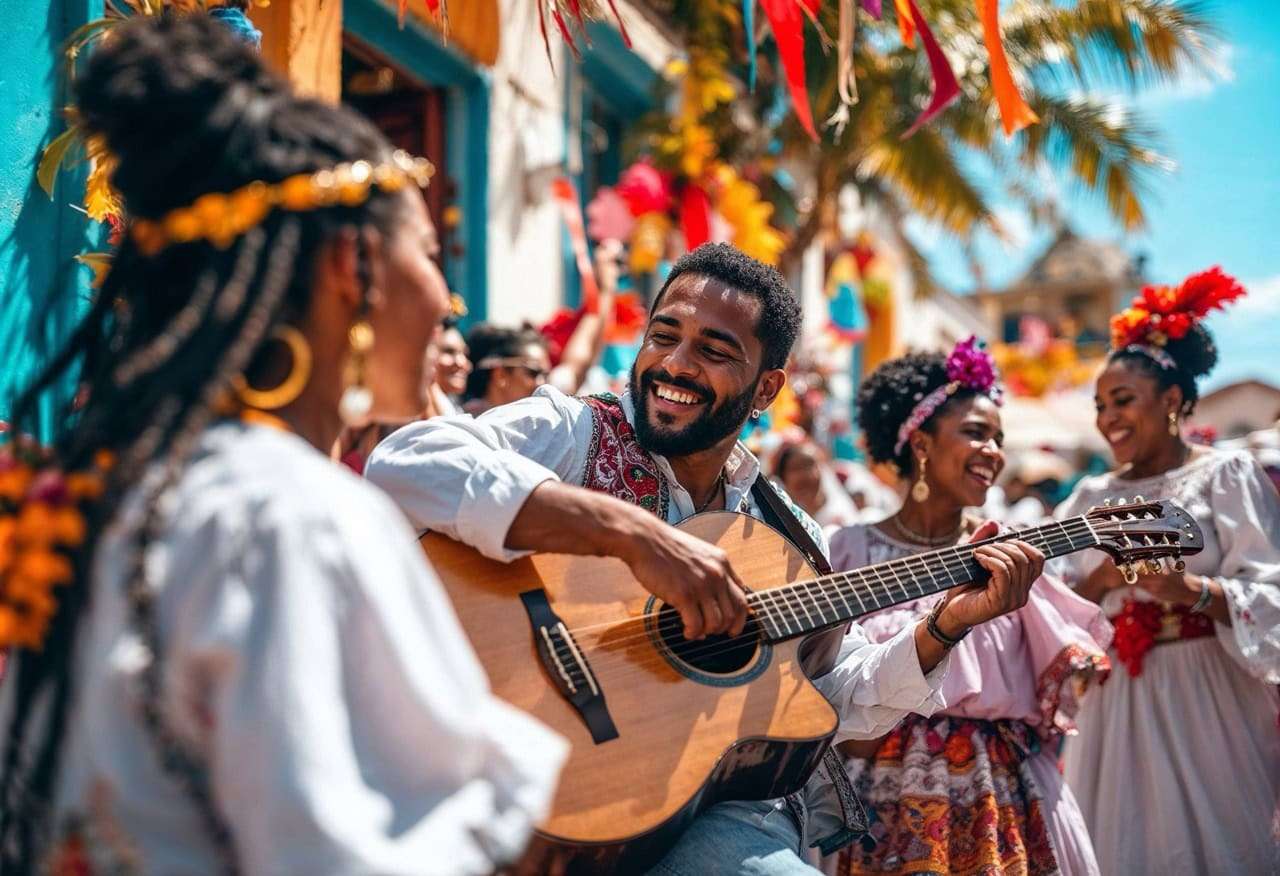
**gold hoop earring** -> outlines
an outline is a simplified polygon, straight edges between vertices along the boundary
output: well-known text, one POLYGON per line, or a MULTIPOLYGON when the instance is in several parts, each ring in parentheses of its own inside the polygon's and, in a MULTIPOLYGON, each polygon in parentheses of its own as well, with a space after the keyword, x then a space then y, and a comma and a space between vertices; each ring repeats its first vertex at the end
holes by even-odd
POLYGON ((283 343, 288 347, 292 361, 289 373, 277 386, 269 389, 258 389, 251 386, 243 374, 232 377, 232 388, 240 400, 247 406, 261 410, 273 410, 286 406, 298 398, 309 380, 312 368, 312 353, 305 337, 298 329, 288 325, 279 325, 272 330, 270 337, 283 343))
POLYGON ((1177 412, 1174 410, 1170 410, 1168 414, 1168 431, 1171 436, 1179 436, 1180 434, 1179 424, 1177 412))
POLYGON ((339 404, 339 415, 345 424, 354 427, 366 423, 373 406, 372 392, 365 384, 367 356, 374 343, 374 331, 369 322, 360 319, 349 328, 350 357, 347 368, 347 385, 343 392, 339 404))
POLYGON ((929 498, 931 491, 929 486, 925 479, 925 475, 927 464, 927 456, 921 456, 919 459, 918 477, 911 490, 911 498, 918 503, 923 503, 929 498))

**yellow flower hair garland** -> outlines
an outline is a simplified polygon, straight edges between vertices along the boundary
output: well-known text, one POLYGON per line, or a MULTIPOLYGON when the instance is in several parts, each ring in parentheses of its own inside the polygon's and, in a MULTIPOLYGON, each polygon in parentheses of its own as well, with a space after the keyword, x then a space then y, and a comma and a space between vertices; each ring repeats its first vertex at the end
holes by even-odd
POLYGON ((197 198, 191 205, 174 209, 159 219, 133 219, 128 232, 143 255, 152 256, 169 246, 205 239, 218 248, 226 248, 237 238, 260 223, 274 209, 301 212, 334 205, 357 206, 367 200, 374 186, 385 192, 397 191, 412 183, 425 188, 434 174, 434 167, 428 160, 397 150, 389 162, 376 165, 362 160, 311 173, 298 174, 273 184, 256 181, 229 193, 208 193, 197 198))

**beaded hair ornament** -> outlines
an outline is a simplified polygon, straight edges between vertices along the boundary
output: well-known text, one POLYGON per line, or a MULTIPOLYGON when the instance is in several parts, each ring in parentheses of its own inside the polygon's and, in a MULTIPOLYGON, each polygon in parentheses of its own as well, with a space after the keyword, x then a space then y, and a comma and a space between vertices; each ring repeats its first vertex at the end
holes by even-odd
POLYGON ((1176 286, 1145 285, 1128 307, 1111 318, 1111 353, 1135 353, 1147 357, 1164 370, 1174 370, 1177 364, 1165 349, 1170 340, 1181 339, 1212 310, 1223 308, 1225 304, 1243 296, 1247 290, 1235 279, 1216 266, 1208 270, 1190 275, 1176 286))
POLYGON ((388 193, 397 191, 412 183, 422 188, 428 185, 434 173, 434 166, 426 159, 397 150, 390 161, 376 165, 364 160, 340 164, 330 169, 294 175, 274 184, 256 181, 229 193, 208 193, 197 198, 191 205, 174 209, 158 219, 133 219, 129 233, 143 255, 152 256, 169 246, 205 239, 221 250, 262 221, 274 209, 303 212, 336 205, 351 207, 365 203, 374 187, 388 193))
POLYGON ((999 406, 1003 400, 1003 391, 998 382, 998 375, 994 360, 974 335, 957 343, 945 363, 948 382, 930 392, 917 402, 899 429, 894 449, 895 455, 902 452, 912 434, 916 431, 956 392, 962 388, 970 389, 989 398, 999 406))

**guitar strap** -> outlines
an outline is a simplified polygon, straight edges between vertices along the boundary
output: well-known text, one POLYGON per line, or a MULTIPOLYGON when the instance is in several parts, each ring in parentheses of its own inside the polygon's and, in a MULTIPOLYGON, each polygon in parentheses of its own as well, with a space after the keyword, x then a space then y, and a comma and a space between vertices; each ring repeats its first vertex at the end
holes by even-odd
MULTIPOLYGON (((764 475, 759 474, 750 490, 766 522, 781 532, 801 552, 821 576, 831 574, 833 570, 825 554, 786 502, 764 475)), ((869 823, 865 810, 855 792, 841 759, 832 746, 824 754, 819 770, 825 771, 833 786, 840 804, 842 829, 830 836, 820 838, 811 845, 817 845, 823 855, 831 854, 867 833, 869 823)), ((811 648, 802 657, 805 668, 813 677, 826 673, 834 666, 841 643, 848 625, 831 629, 810 639, 811 648)), ((807 804, 802 791, 789 794, 785 801, 804 835, 807 821, 807 804)))

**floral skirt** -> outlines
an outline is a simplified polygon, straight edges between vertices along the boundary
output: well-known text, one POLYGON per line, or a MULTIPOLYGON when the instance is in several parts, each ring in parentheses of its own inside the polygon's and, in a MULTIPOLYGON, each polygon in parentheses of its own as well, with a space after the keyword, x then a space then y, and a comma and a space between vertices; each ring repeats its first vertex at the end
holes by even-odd
POLYGON ((851 759, 846 766, 872 822, 868 838, 841 851, 836 872, 842 876, 857 874, 1001 874, 1037 876, 1059 873, 1038 793, 1026 761, 1039 751, 1039 737, 1021 721, 989 721, 941 716, 930 718, 911 715, 881 744, 873 760, 851 759))

